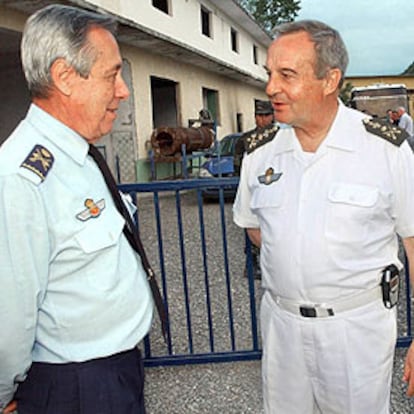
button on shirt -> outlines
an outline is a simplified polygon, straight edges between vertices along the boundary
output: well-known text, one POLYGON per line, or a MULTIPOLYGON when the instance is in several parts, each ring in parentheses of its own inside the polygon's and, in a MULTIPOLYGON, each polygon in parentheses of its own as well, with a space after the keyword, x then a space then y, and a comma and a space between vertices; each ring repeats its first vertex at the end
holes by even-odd
POLYGON ((1 261, 0 290, 2 294, 0 305, 0 409, 12 398, 17 382, 22 380, 32 361, 39 361, 55 363, 77 362, 110 355, 134 347, 147 334, 152 320, 153 304, 146 276, 139 257, 130 246, 123 233, 124 219, 117 211, 100 171, 94 161, 87 155, 88 145, 84 139, 33 104, 26 117, 0 149, 0 191, 1 197, 0 220, 0 255, 1 261), (45 174, 44 180, 34 172, 21 165, 36 145, 46 149, 54 159, 52 167, 45 174))
POLYGON ((402 237, 414 236, 414 157, 406 141, 399 147, 380 137, 367 132, 362 122, 364 115, 340 104, 336 118, 326 138, 315 153, 311 154, 303 152, 292 127, 280 130, 272 142, 259 148, 244 159, 238 191, 233 209, 235 223, 244 228, 261 228, 261 259, 263 286, 277 295, 307 303, 319 303, 328 302, 376 286, 380 281, 380 272, 388 264, 399 263, 396 232, 402 237), (273 169, 275 179, 259 180, 269 168, 273 169))

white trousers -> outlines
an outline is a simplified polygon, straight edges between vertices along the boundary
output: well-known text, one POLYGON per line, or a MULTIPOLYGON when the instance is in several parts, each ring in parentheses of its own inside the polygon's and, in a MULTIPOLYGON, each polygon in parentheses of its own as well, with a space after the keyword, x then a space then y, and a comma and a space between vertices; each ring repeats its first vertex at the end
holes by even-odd
POLYGON ((394 350, 397 337, 396 311, 386 309, 380 299, 357 309, 326 318, 306 318, 294 315, 279 308, 268 292, 263 297, 260 311, 263 347, 262 371, 264 406, 266 414, 389 414, 389 408, 394 350))

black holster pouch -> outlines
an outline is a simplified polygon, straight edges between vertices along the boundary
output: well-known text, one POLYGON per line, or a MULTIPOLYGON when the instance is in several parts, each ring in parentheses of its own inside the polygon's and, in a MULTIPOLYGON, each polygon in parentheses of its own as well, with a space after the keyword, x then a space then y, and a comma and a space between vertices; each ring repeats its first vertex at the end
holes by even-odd
POLYGON ((393 307, 398 303, 399 297, 399 269, 393 264, 392 264, 383 269, 382 274, 381 286, 384 306, 389 309, 393 307))

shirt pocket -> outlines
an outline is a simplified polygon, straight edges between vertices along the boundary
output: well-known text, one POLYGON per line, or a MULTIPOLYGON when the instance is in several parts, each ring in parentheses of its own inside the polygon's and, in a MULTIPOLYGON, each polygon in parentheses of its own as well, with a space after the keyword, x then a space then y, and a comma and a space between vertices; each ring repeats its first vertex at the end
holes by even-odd
POLYGON ((289 197, 282 188, 278 186, 258 186, 252 194, 250 205, 251 210, 258 218, 262 236, 262 243, 273 246, 280 242, 285 236, 286 210, 286 197, 289 197))
POLYGON ((277 209, 281 207, 284 196, 282 189, 274 186, 263 186, 263 185, 255 188, 252 192, 252 196, 250 204, 250 208, 257 213, 260 209, 273 208, 277 209))
POLYGON ((86 224, 86 227, 75 235, 75 238, 83 251, 88 254, 100 251, 104 249, 117 244, 124 227, 125 222, 122 216, 118 213, 107 217, 103 215, 97 219, 89 219, 86 224))
POLYGON ((341 258, 346 261, 352 260, 360 255, 369 237, 369 229, 371 225, 378 205, 380 193, 378 188, 372 186, 356 184, 337 183, 331 186, 328 193, 325 232, 329 248, 333 257, 341 258))
POLYGON ((90 288, 90 292, 113 292, 120 280, 121 240, 120 240, 125 222, 122 216, 116 210, 111 214, 107 214, 106 218, 104 213, 99 217, 95 219, 89 219, 86 223, 85 228, 75 235, 75 239, 80 247, 80 251, 85 265, 82 270, 82 274, 90 288))

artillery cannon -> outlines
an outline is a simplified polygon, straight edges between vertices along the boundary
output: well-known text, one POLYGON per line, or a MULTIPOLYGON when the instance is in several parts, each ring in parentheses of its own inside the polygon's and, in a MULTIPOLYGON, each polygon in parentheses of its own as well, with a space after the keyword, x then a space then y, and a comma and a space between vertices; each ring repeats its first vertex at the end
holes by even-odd
POLYGON ((210 147, 214 140, 214 133, 212 129, 206 126, 196 127, 191 127, 187 128, 181 127, 159 127, 154 130, 151 136, 151 145, 155 156, 158 157, 174 156, 175 154, 182 153, 183 143, 187 154, 197 150, 206 149, 210 147))

